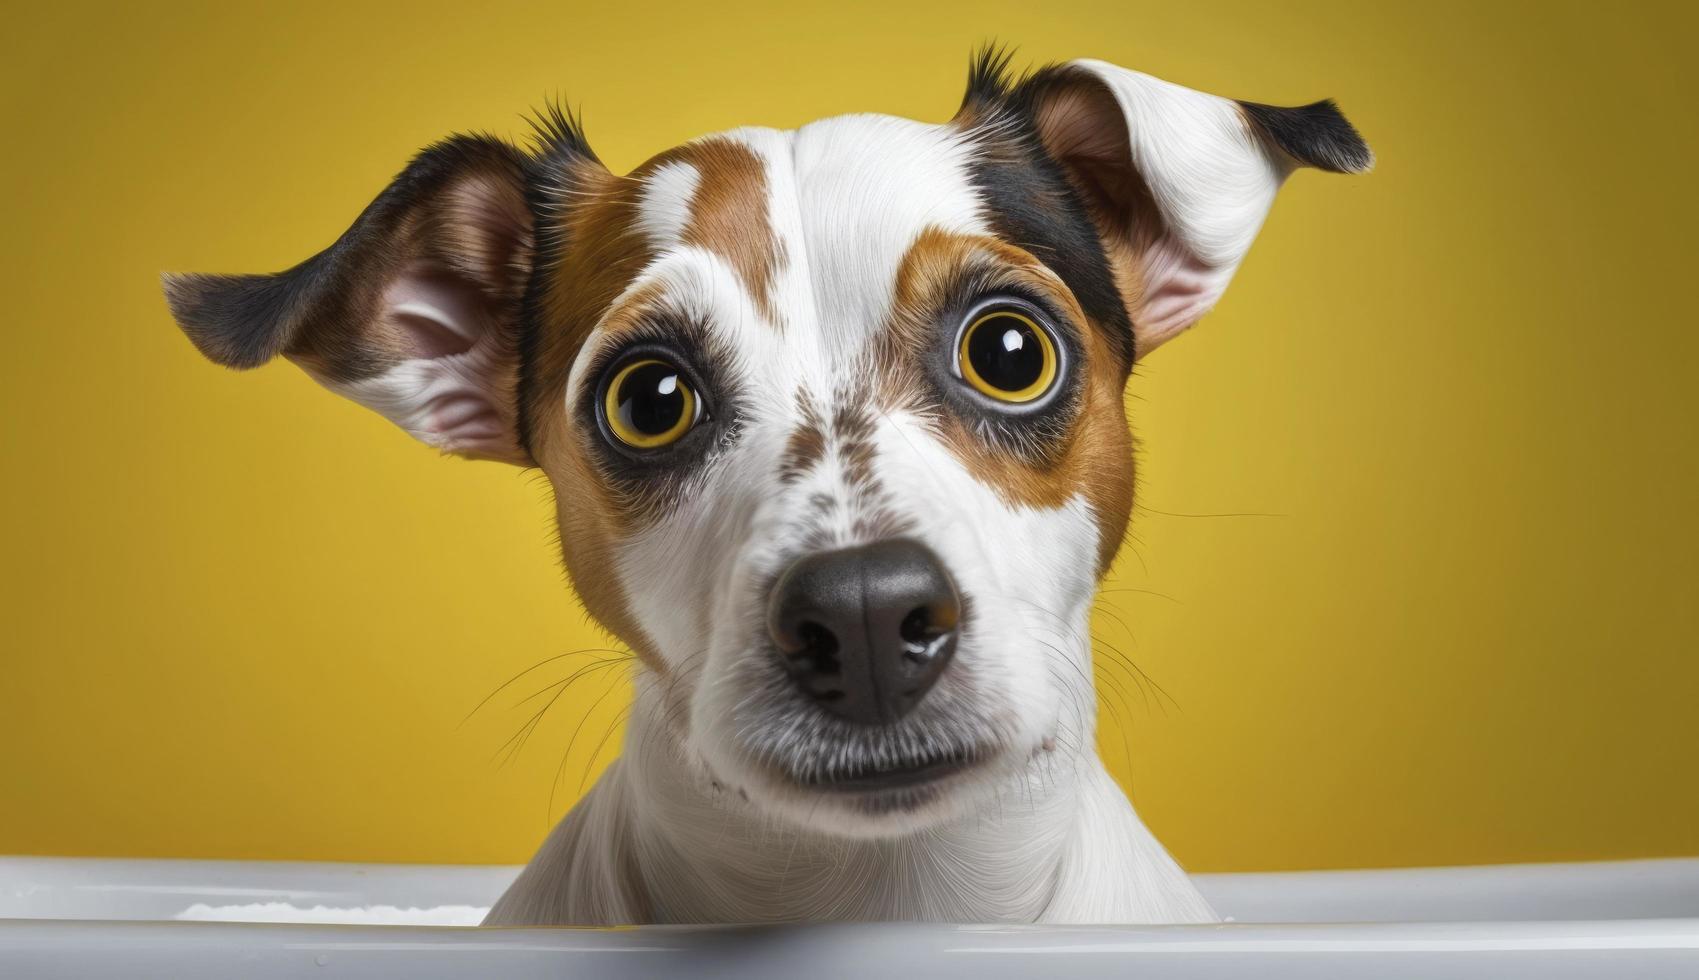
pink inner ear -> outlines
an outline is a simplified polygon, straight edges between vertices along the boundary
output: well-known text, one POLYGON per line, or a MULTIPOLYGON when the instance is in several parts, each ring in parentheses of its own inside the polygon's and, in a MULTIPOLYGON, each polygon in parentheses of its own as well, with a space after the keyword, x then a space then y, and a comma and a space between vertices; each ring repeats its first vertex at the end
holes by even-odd
POLYGON ((1227 276, 1197 259, 1172 239, 1164 237, 1149 245, 1141 258, 1143 289, 1134 319, 1140 356, 1193 325, 1215 305, 1225 288, 1227 276))
POLYGON ((404 268, 381 295, 384 342, 398 362, 378 376, 340 386, 348 395, 385 415, 421 440, 446 451, 476 457, 528 463, 518 444, 511 407, 512 368, 487 297, 475 284, 439 266, 419 262, 404 268))
MULTIPOLYGON (((1141 356, 1193 325, 1215 305, 1230 278, 1201 260, 1172 234, 1166 219, 1144 193, 1125 195, 1118 201, 1130 212, 1122 218, 1134 229, 1126 240, 1141 287, 1133 317, 1137 347, 1141 356)), ((1040 108, 1039 122, 1048 148, 1066 162, 1088 183, 1111 189, 1132 179, 1144 184, 1146 179, 1128 164, 1132 155, 1121 109, 1107 90, 1072 88, 1060 91, 1040 108)))
POLYGON ((484 309, 485 300, 476 286, 446 270, 436 269, 422 263, 415 263, 402 273, 383 294, 387 322, 398 328, 403 358, 433 358, 463 353, 471 348, 488 328, 488 317, 484 309))

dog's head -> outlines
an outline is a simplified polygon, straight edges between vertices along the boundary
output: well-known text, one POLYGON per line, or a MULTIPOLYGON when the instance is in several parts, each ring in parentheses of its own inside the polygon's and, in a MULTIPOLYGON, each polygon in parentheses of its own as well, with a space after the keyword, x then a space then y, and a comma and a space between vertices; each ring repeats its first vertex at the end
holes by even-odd
POLYGON ((1291 169, 1366 170, 1370 152, 1330 102, 1289 109, 1220 99, 1100 62, 1075 62, 1011 81, 996 55, 978 61, 959 113, 942 126, 872 115, 832 118, 789 132, 744 128, 669 149, 622 178, 601 166, 572 119, 550 111, 530 152, 484 137, 456 137, 425 150, 329 249, 276 276, 170 276, 166 290, 176 319, 210 359, 243 368, 284 354, 328 387, 381 412, 426 443, 462 455, 540 467, 554 487, 564 559, 586 607, 635 650, 653 678, 674 744, 707 782, 738 787, 761 812, 843 834, 897 833, 962 811, 1047 751, 1086 751, 1095 707, 1086 634, 1091 595, 1125 533, 1135 480, 1122 388, 1135 361, 1197 320, 1221 295, 1291 169))

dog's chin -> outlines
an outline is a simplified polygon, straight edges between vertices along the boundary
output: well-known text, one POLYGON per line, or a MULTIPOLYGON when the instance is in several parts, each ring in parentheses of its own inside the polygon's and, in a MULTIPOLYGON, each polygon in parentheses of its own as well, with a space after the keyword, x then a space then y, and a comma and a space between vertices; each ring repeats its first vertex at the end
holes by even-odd
POLYGON ((818 833, 851 838, 878 838, 912 833, 974 812, 995 792, 998 785, 1017 773, 1030 755, 988 745, 941 750, 882 762, 850 764, 800 774, 769 766, 749 775, 745 789, 752 805, 774 817, 818 833))

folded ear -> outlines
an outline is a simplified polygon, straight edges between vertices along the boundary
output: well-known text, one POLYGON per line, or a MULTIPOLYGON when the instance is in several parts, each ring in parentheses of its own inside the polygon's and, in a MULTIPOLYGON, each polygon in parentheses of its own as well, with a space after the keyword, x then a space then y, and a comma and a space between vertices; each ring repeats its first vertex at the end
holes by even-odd
POLYGON ((1136 354, 1140 357, 1193 324, 1217 302, 1250 246, 1284 179, 1296 167, 1309 166, 1336 172, 1365 172, 1373 164, 1371 151, 1331 101, 1291 109, 1240 102, 1202 93, 1099 61, 1082 60, 1043 70, 1021 83, 1018 92, 1041 142, 1085 198, 1133 322, 1136 354))
POLYGON ((491 138, 458 136, 426 149, 383 191, 331 247, 287 271, 270 275, 166 275, 163 287, 174 318, 203 354, 226 367, 251 368, 282 354, 327 387, 381 413, 427 444, 461 455, 530 465, 518 435, 516 400, 518 322, 532 257, 532 220, 525 193, 524 156, 515 148, 491 138))

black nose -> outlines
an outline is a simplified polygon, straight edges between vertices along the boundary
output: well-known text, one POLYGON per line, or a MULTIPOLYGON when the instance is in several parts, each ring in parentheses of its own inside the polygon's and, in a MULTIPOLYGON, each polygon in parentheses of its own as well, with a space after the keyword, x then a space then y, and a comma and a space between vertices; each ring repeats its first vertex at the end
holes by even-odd
POLYGON ((925 696, 953 656, 961 606, 954 583, 936 555, 915 540, 893 539, 866 545, 805 556, 790 566, 774 585, 769 604, 768 629, 796 685, 824 709, 847 720, 868 725, 892 722, 908 713, 925 696))

